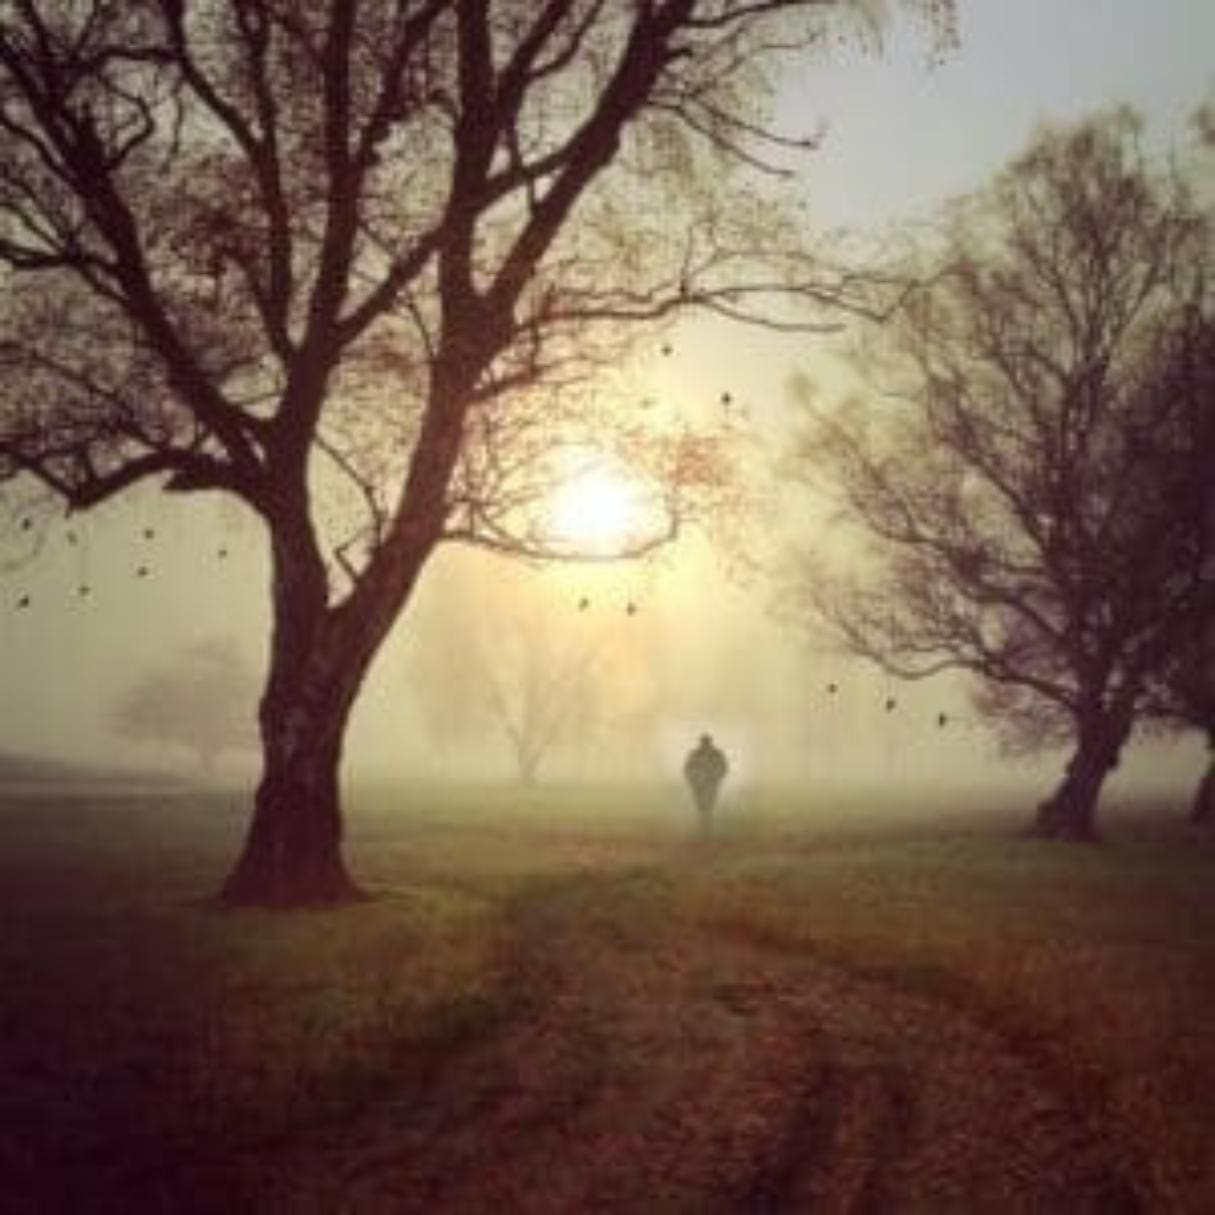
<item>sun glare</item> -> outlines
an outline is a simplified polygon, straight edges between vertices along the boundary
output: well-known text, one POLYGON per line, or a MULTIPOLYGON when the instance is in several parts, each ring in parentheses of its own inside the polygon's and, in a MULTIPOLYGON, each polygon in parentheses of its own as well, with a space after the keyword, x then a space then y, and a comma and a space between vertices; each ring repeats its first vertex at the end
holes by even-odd
POLYGON ((550 525, 553 536, 563 545, 590 554, 605 555, 624 549, 645 527, 648 515, 637 484, 621 474, 607 468, 594 468, 577 474, 554 492, 550 507, 550 525))

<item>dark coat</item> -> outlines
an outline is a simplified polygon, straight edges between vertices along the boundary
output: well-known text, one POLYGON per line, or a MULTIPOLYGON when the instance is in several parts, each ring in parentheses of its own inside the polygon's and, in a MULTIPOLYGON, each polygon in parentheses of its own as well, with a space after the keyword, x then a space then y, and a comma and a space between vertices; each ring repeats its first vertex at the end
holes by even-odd
POLYGON ((728 765, 724 753, 707 738, 702 738, 698 744, 687 756, 684 766, 685 776, 694 790, 716 791, 728 772, 728 765))

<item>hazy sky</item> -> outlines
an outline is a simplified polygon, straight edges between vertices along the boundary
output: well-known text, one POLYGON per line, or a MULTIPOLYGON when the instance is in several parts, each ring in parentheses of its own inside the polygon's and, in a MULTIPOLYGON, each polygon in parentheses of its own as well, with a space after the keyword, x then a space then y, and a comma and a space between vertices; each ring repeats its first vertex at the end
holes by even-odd
MULTIPOLYGON (((1146 111, 1155 138, 1165 143, 1183 133, 1185 119, 1205 97, 1215 97, 1215 2, 1197 0, 959 0, 961 47, 940 64, 930 67, 927 34, 903 19, 891 29, 882 58, 849 47, 797 74, 780 97, 779 121, 790 132, 810 131, 825 119, 828 139, 805 163, 804 179, 811 215, 824 227, 872 227, 929 215, 943 199, 981 186, 1045 120, 1070 120, 1122 100, 1146 111)), ((186 504, 145 497, 99 518, 73 523, 82 541, 69 550, 59 527, 37 565, 0 581, 4 605, 0 635, 0 748, 101 756, 111 744, 101 726, 117 690, 132 673, 169 656, 184 640, 218 634, 241 635, 256 662, 265 643, 265 566, 253 528, 239 528, 211 502, 186 504), (32 611, 12 610, 22 593, 33 596, 32 611), (146 560, 152 573, 142 580, 134 572, 146 560), (75 590, 86 581, 92 590, 86 601, 75 590), (141 532, 151 523, 158 532, 150 541, 141 532)), ((770 419, 783 411, 783 385, 792 368, 814 357, 810 348, 759 334, 689 334, 678 358, 655 372, 660 392, 709 392, 722 383, 770 419)), ((400 723, 401 642, 394 639, 358 713, 353 750, 391 752, 400 723)), ((735 591, 711 590, 685 605, 705 631, 700 643, 706 656, 774 635, 757 606, 749 626, 735 591)), ((617 594, 662 594, 662 574, 621 572, 617 594)), ((774 688, 774 704, 785 714, 793 698, 774 688)), ((749 726, 727 722, 742 746, 749 726)), ((681 707, 672 726, 692 728, 681 707)))
POLYGON ((856 50, 842 52, 789 85, 780 114, 791 124, 810 124, 821 114, 828 122, 828 138, 806 168, 813 213, 829 226, 867 224, 930 214, 942 198, 976 188, 1023 146, 1039 121, 1071 121, 1112 103, 1127 101, 1149 114, 1157 137, 1176 133, 1204 96, 1215 96, 1215 4, 1204 0, 958 0, 961 47, 936 67, 927 66, 931 48, 924 29, 903 16, 892 28, 880 59, 856 50))

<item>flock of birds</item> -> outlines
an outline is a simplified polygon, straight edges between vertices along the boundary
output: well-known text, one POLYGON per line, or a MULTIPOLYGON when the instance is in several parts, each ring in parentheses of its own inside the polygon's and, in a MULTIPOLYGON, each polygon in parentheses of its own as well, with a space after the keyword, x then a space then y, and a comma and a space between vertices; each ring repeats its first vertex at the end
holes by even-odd
MULTIPOLYGON (((30 592, 22 592, 15 600, 16 610, 29 610, 34 602, 30 592)), ((81 580, 76 587, 77 598, 86 599, 92 595, 93 587, 89 581, 81 580)), ((134 575, 137 579, 148 579, 152 573, 152 566, 145 561, 135 566, 134 575)), ((884 699, 883 712, 890 715, 900 707, 897 698, 891 695, 884 699)), ((728 389, 720 392, 719 401, 722 407, 727 409, 734 404, 735 397, 728 389)), ((635 599, 629 599, 624 606, 624 615, 635 618, 640 609, 635 599)), ((80 545, 80 539, 76 532, 68 529, 63 537, 69 547, 76 548, 80 545)), ((942 711, 936 714, 935 721, 937 729, 943 729, 950 724, 950 715, 942 711)), ((588 612, 592 606, 591 596, 583 595, 577 601, 577 611, 588 612)), ((836 681, 826 683, 825 690, 829 697, 839 697, 841 689, 836 681)), ((142 538, 146 543, 156 539, 156 530, 151 526, 145 526, 142 530, 142 538)), ((20 520, 20 529, 24 532, 32 531, 34 520, 27 516, 20 520)), ((229 552, 227 546, 221 545, 216 549, 216 558, 221 561, 228 559, 229 552)), ((674 347, 669 342, 661 344, 660 351, 664 357, 670 357, 674 352, 674 347)))
MULTIPOLYGON (((898 707, 898 699, 893 696, 886 696, 884 703, 884 712, 888 714, 896 711, 898 707)), ((936 724, 939 729, 945 728, 950 723, 950 717, 946 712, 941 711, 936 714, 936 724)), ((829 682, 826 686, 826 691, 829 696, 837 696, 841 690, 837 682, 829 682)))
MULTIPOLYGON (((30 592, 23 592, 15 600, 15 610, 28 610, 34 605, 30 592)), ((152 573, 152 566, 144 560, 135 567, 134 576, 138 579, 148 579, 152 573)), ((898 697, 887 695, 882 706, 884 714, 892 714, 899 709, 898 697)), ((76 587, 77 598, 86 599, 93 594, 93 586, 87 581, 80 581, 76 587)), ((583 613, 590 611, 595 604, 589 595, 581 595, 576 602, 577 611, 583 613)), ((639 614, 640 606, 636 599, 628 599, 625 604, 623 610, 625 616, 632 618, 639 614)), ((67 530, 63 537, 69 547, 78 548, 82 541, 74 530, 67 530)), ((841 696, 841 685, 835 681, 830 681, 824 687, 829 699, 841 696)), ((941 711, 934 716, 937 729, 945 729, 950 723, 951 719, 948 713, 941 711)), ((156 540, 156 529, 146 525, 141 531, 144 543, 156 540)), ((221 561, 226 560, 229 555, 228 547, 221 545, 216 550, 216 558, 221 561)), ((33 528, 33 520, 27 517, 21 520, 20 529, 27 532, 33 528)))
MULTIPOLYGON (((29 610, 33 605, 33 596, 26 590, 18 595, 15 601, 15 610, 29 610)), ((89 598, 93 592, 93 585, 86 578, 79 581, 76 586, 76 596, 81 599, 89 598)), ((134 568, 134 576, 138 579, 148 579, 152 573, 152 566, 146 561, 142 561, 134 568)), ((64 534, 64 541, 69 548, 79 549, 82 541, 76 531, 69 529, 64 534)), ((146 542, 153 541, 156 537, 155 527, 145 526, 142 530, 142 539, 146 542)), ((34 525, 33 519, 27 516, 21 519, 19 527, 22 532, 30 532, 34 525)), ((217 560, 226 560, 229 554, 227 546, 221 544, 216 551, 217 560)))
MULTIPOLYGON (((585 612, 591 607, 592 602, 589 596, 583 596, 578 600, 577 607, 580 612, 585 612)), ((625 614, 629 616, 635 616, 640 610, 635 600, 630 600, 626 603, 625 610, 625 614)))
MULTIPOLYGON (((29 610, 33 605, 33 596, 28 592, 22 592, 15 600, 16 610, 29 610)), ((93 587, 86 579, 77 584, 76 593, 78 598, 89 598, 93 592, 93 587)), ((139 579, 148 579, 152 573, 152 568, 148 563, 142 562, 134 569, 134 576, 139 579)), ((28 533, 33 529, 34 521, 32 517, 26 516, 19 521, 20 531, 28 533)), ((70 547, 76 548, 80 542, 76 531, 68 530, 64 538, 70 547)), ((723 391, 720 395, 720 403, 725 407, 731 406, 735 400, 731 391, 723 391)), ((156 535, 154 527, 147 526, 141 531, 144 541, 152 541, 156 535)), ((626 605, 625 614, 631 617, 636 615, 639 609, 635 601, 630 600, 626 605)), ((659 347, 663 356, 668 357, 674 353, 674 347, 668 342, 659 347)), ((579 611, 587 611, 591 605, 590 598, 584 596, 578 603, 579 611)), ((217 558, 224 561, 228 556, 228 549, 221 545, 217 550, 217 558)))

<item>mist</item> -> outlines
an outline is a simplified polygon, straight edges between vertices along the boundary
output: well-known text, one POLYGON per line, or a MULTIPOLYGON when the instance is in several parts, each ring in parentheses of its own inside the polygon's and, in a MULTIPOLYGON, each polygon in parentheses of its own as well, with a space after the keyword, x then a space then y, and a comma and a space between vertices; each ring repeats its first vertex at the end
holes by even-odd
MULTIPOLYGON (((736 569, 708 538, 692 534, 651 559, 617 565, 528 565, 458 546, 442 550, 364 685, 343 756, 346 785, 641 785, 669 787, 682 800, 682 761, 700 734, 710 732, 730 760, 722 813, 739 813, 765 787, 796 788, 818 799, 846 801, 849 814, 939 795, 1032 805, 1058 777, 1067 752, 1006 756, 970 706, 964 682, 944 677, 911 683, 896 681, 776 617, 771 582, 757 571, 736 569), (510 699, 538 675, 529 662, 558 680, 580 667, 579 705, 554 706, 573 719, 544 744, 531 780, 521 773, 508 719, 494 709, 491 681, 510 699), (463 708, 449 708, 457 670, 463 708)), ((0 710, 0 751, 91 767, 157 775, 251 792, 259 772, 254 740, 256 701, 247 691, 230 712, 248 721, 251 745, 225 750, 205 773, 187 744, 132 740, 115 726, 115 708, 124 693, 154 672, 178 668, 191 647, 219 640, 230 645, 259 680, 265 664, 268 575, 254 522, 214 506, 155 503, 150 496, 92 518, 55 523, 19 585, 31 601, 2 634, 7 693, 0 710)), ((1137 740, 1109 784, 1111 800, 1144 796, 1183 803, 1204 762, 1200 738, 1137 740)))
POLYGON ((6 1211, 1057 1211, 1215 1211, 1211 1092, 1215 1090, 1215 635, 1210 628, 1215 376, 1215 6, 1208 0, 1059 5, 1056 0, 552 0, 398 4, 25 0, 0 16, 0 971, 6 1211))

